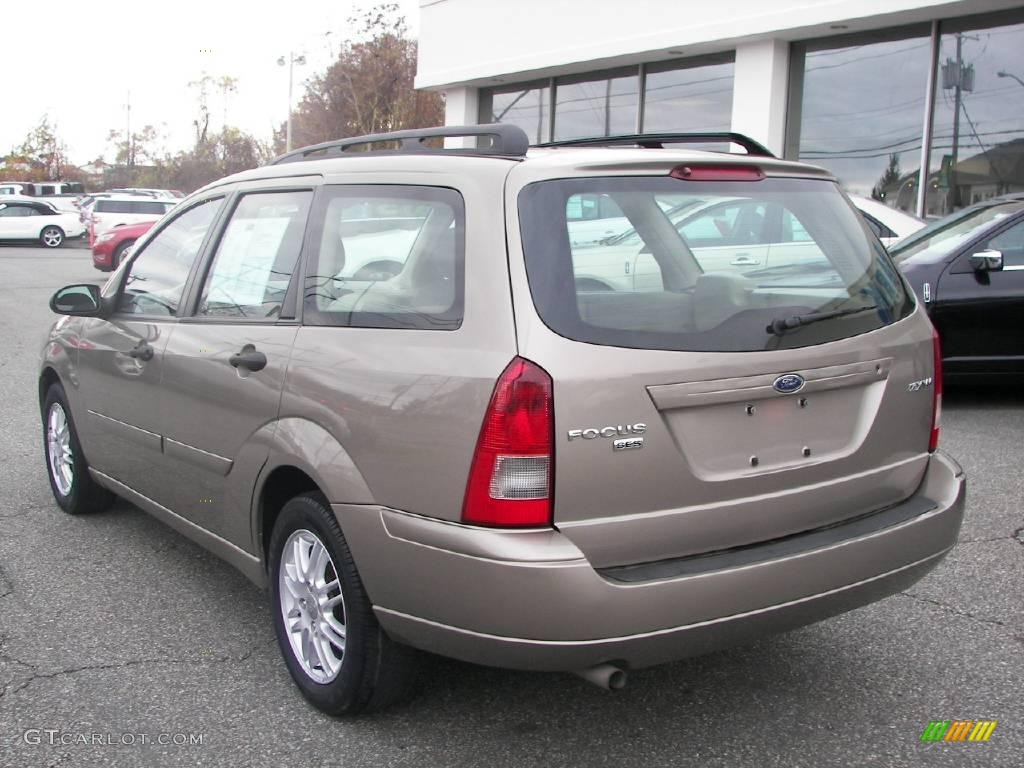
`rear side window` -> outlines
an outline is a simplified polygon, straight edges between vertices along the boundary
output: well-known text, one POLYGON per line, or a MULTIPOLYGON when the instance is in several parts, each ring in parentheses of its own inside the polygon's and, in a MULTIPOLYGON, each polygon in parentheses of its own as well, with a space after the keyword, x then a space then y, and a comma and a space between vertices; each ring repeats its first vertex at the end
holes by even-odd
POLYGON ((164 203, 147 201, 129 201, 130 212, 138 214, 151 214, 162 215, 169 209, 164 203))
POLYGON ((133 201, 112 200, 106 199, 101 199, 96 202, 95 211, 102 213, 120 213, 125 214, 134 212, 132 207, 133 201))
POLYGON ((272 318, 279 315, 301 247, 312 191, 307 191, 247 194, 239 201, 221 238, 212 265, 209 270, 198 310, 199 315, 238 318, 272 318))
POLYGON ((314 248, 306 270, 303 322, 307 324, 433 330, 456 330, 462 322, 464 289, 464 205, 460 194, 450 188, 388 185, 327 185, 312 215, 309 239, 314 248))
POLYGON ((570 339, 613 346, 686 351, 748 351, 809 346, 877 329, 905 316, 914 307, 893 264, 833 182, 814 179, 763 179, 756 181, 684 181, 672 177, 638 177, 590 177, 544 181, 528 185, 519 195, 520 225, 530 289, 541 319, 554 331, 570 339), (622 212, 623 231, 596 244, 578 245, 572 236, 572 214, 582 196, 609 196, 622 212), (775 320, 816 319, 792 328, 781 328, 775 320))

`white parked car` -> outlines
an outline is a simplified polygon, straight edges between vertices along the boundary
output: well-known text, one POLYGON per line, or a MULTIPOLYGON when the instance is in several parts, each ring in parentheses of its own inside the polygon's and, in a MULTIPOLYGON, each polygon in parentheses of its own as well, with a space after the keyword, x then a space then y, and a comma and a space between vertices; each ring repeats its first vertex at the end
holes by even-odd
POLYGON ((115 227, 145 221, 156 221, 177 204, 177 200, 155 199, 137 195, 119 195, 115 196, 97 198, 89 208, 88 221, 94 239, 115 227))
POLYGON ((20 182, 2 182, 0 185, 0 196, 19 196, 26 195, 30 191, 28 183, 20 182))
POLYGON ((925 226, 925 222, 918 218, 903 211, 892 208, 876 200, 861 197, 851 196, 851 200, 860 211, 865 220, 884 245, 889 248, 899 240, 917 231, 925 226))
POLYGON ((55 248, 61 246, 66 239, 81 236, 85 230, 75 213, 60 211, 46 202, 12 195, 0 198, 0 239, 9 240, 34 240, 46 247, 55 248))

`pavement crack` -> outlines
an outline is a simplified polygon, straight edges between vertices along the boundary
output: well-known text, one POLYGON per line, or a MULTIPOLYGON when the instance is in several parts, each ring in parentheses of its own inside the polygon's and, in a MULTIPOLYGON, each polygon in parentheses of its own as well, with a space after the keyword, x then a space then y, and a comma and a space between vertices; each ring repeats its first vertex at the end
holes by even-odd
POLYGON ((913 600, 937 607, 949 613, 985 624, 998 626, 1007 629, 1011 628, 1006 622, 996 619, 991 619, 978 616, 969 612, 960 610, 941 601, 931 598, 929 598, 903 591, 898 593, 913 600))
POLYGON ((136 659, 113 663, 88 664, 49 672, 40 672, 38 666, 23 661, 3 652, 3 646, 6 636, 0 639, 0 659, 13 663, 29 671, 29 676, 17 684, 0 689, 0 699, 27 689, 36 680, 48 680, 86 672, 114 670, 154 664, 179 665, 199 665, 233 663, 239 663, 249 660, 255 652, 269 643, 261 642, 253 645, 239 655, 227 655, 219 657, 200 657, 180 659, 170 658, 136 659))
POLYGON ((14 587, 13 583, 7 575, 5 570, 2 564, 0 564, 0 598, 6 597, 14 593, 14 587))
POLYGON ((1018 544, 1024 545, 1024 525, 1013 532, 1012 537, 1018 544))

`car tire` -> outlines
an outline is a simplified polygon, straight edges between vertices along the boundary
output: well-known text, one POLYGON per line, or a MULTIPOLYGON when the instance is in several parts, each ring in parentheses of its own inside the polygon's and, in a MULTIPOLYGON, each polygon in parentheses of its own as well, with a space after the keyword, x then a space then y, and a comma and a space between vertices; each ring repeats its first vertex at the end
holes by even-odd
POLYGON ((295 496, 284 505, 274 525, 269 547, 269 578, 273 621, 278 643, 292 677, 306 699, 320 710, 335 717, 383 709, 405 697, 410 692, 417 652, 390 639, 378 623, 345 538, 325 498, 317 492, 295 496))
POLYGON ((59 227, 51 225, 43 228, 40 234, 39 240, 41 245, 50 248, 55 248, 59 247, 63 244, 65 237, 63 230, 59 227))
POLYGON ((91 476, 77 434, 63 387, 58 383, 53 383, 47 392, 42 409, 43 447, 47 474, 55 500, 64 512, 74 515, 100 511, 110 505, 114 498, 112 493, 96 483, 91 476))
POLYGON ((111 271, 116 270, 120 263, 124 255, 125 251, 133 245, 135 241, 134 239, 124 240, 112 253, 110 267, 111 271))

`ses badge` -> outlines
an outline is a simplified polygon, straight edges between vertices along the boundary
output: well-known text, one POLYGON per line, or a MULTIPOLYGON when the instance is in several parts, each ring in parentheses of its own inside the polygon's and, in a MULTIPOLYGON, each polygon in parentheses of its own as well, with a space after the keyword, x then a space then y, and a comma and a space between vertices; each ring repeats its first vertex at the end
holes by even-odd
POLYGON ((640 436, 646 431, 647 426, 644 422, 632 424, 611 426, 599 428, 573 429, 568 431, 567 435, 570 442, 577 439, 590 440, 600 438, 620 438, 614 440, 612 444, 613 451, 620 451, 638 449, 643 448, 644 438, 640 436))

